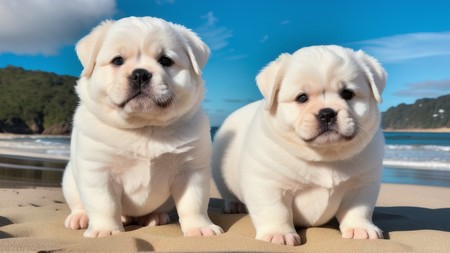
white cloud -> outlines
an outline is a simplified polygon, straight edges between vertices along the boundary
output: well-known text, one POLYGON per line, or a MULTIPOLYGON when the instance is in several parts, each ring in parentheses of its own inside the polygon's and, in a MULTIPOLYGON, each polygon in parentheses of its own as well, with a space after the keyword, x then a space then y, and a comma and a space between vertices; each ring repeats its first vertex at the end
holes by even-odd
POLYGON ((65 46, 73 44, 83 35, 104 18, 111 17, 115 11, 115 0, 6 0, 0 1, 0 53, 8 52, 18 54, 34 54, 53 55, 57 54, 59 49, 65 46))
POLYGON ((351 43, 350 44, 361 48, 368 53, 379 59, 383 63, 401 62, 402 61, 428 57, 450 55, 450 31, 435 33, 415 33, 398 35, 351 43))
POLYGON ((207 21, 202 25, 196 29, 194 29, 205 42, 212 50, 219 50, 228 46, 229 42, 228 40, 233 37, 233 31, 226 27, 217 26, 218 20, 214 15, 212 11, 201 17, 203 19, 207 21))
POLYGON ((269 37, 267 34, 263 36, 259 41, 261 43, 262 43, 266 42, 269 38, 269 37))
POLYGON ((175 0, 157 0, 155 1, 157 5, 162 5, 167 3, 168 4, 174 4, 175 2, 175 0))
POLYGON ((291 21, 289 20, 283 20, 283 21, 279 23, 282 25, 286 25, 291 23, 291 21))
POLYGON ((204 24, 205 26, 210 27, 214 26, 218 21, 218 19, 214 16, 213 12, 208 12, 208 13, 202 16, 201 18, 206 20, 206 24, 204 24))
POLYGON ((410 83, 405 85, 405 88, 394 93, 394 95, 399 96, 416 97, 420 98, 425 97, 437 97, 446 94, 450 93, 450 79, 445 80, 432 80, 415 83, 410 83))

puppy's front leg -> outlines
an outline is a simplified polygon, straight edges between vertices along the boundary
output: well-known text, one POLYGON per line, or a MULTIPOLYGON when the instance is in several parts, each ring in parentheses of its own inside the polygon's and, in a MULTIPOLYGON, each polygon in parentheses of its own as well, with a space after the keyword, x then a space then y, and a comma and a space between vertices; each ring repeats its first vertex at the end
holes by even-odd
POLYGON ((79 177, 77 181, 77 187, 80 193, 80 197, 89 218, 89 223, 88 227, 83 236, 92 238, 109 236, 124 231, 121 221, 121 202, 120 198, 121 192, 120 187, 111 180, 110 175, 110 168, 107 166, 94 161, 89 161, 78 159, 79 177))
POLYGON ((210 172, 209 168, 202 168, 204 169, 187 170, 179 173, 176 177, 172 185, 172 193, 176 206, 182 231, 185 236, 209 236, 223 233, 223 230, 218 226, 212 223, 208 216, 207 211, 209 199, 210 183, 210 172))
POLYGON ((372 221, 372 216, 380 186, 380 182, 376 181, 366 186, 355 189, 347 194, 344 198, 338 211, 336 216, 340 224, 340 228, 343 238, 364 239, 383 239, 383 233, 372 221))
MULTIPOLYGON (((250 215, 256 230, 256 239, 267 241, 272 243, 293 246, 301 245, 301 239, 296 231, 293 223, 292 206, 293 197, 285 191, 268 186, 261 182, 263 184, 258 187, 243 187, 245 201, 250 215)), ((254 184, 246 184, 250 185, 254 186, 254 184)))

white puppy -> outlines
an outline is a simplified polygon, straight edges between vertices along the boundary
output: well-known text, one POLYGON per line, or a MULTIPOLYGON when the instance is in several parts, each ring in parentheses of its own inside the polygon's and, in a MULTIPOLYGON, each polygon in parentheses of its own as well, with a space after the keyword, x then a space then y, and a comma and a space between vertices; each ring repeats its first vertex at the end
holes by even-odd
POLYGON ((216 136, 213 146, 213 176, 226 203, 225 211, 232 213, 245 211, 245 203, 256 229, 256 238, 280 244, 299 245, 301 241, 294 226, 320 226, 336 216, 340 224, 340 229, 344 238, 382 238, 382 231, 372 223, 371 218, 379 190, 382 165, 384 139, 380 130, 380 114, 376 103, 381 101, 380 95, 384 88, 386 76, 384 69, 372 58, 361 51, 356 52, 337 46, 317 46, 300 49, 292 55, 284 54, 265 68, 257 77, 257 84, 265 99, 241 108, 226 119, 216 136))
POLYGON ((66 227, 73 229, 87 228, 84 237, 102 237, 124 231, 122 222, 134 221, 141 225, 159 225, 169 222, 168 212, 176 205, 183 234, 187 236, 220 234, 223 230, 211 222, 207 214, 210 185, 210 163, 211 145, 208 119, 199 104, 205 95, 201 71, 209 56, 209 48, 192 32, 184 27, 151 17, 139 18, 132 17, 115 21, 103 22, 77 44, 76 51, 84 69, 76 87, 80 102, 74 117, 70 160, 63 177, 63 192, 71 211, 65 222, 66 227))

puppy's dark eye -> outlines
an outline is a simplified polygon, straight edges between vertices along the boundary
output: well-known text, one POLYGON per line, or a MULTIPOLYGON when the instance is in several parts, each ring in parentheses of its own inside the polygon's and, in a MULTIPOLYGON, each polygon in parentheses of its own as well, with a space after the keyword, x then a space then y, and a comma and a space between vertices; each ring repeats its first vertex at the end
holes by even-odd
POLYGON ((342 99, 347 100, 351 100, 355 95, 355 94, 352 90, 346 89, 344 89, 342 90, 340 95, 342 99))
POLYGON ((296 101, 300 103, 304 103, 308 101, 309 99, 308 95, 304 94, 301 94, 296 97, 296 101))
POLYGON ((114 58, 111 62, 112 64, 116 66, 120 66, 124 64, 124 59, 120 56, 118 56, 114 58))
POLYGON ((163 66, 165 67, 169 67, 173 65, 174 63, 174 61, 170 58, 166 56, 162 56, 159 60, 158 62, 163 66))

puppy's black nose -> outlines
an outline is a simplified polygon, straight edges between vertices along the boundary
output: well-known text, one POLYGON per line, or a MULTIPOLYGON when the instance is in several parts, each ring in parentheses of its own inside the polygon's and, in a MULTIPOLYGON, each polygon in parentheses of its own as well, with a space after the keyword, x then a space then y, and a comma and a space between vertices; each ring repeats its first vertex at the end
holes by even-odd
POLYGON ((319 111, 318 117, 320 121, 326 123, 330 123, 336 119, 337 114, 333 109, 329 108, 324 108, 319 111))
POLYGON ((134 89, 135 88, 141 88, 147 85, 152 77, 152 73, 151 73, 144 69, 137 69, 133 71, 130 77, 131 79, 131 83, 134 89))

